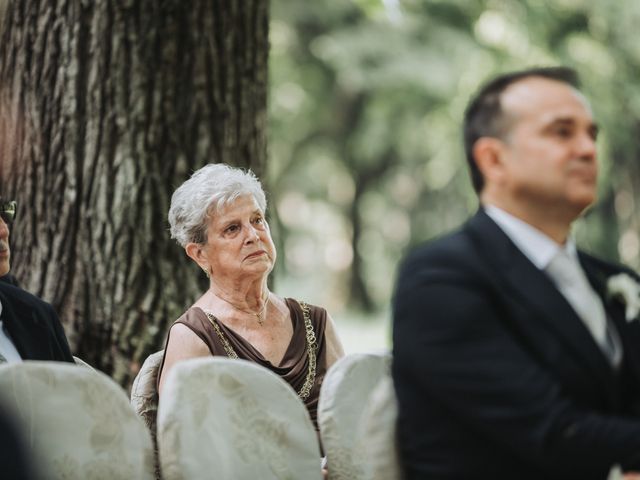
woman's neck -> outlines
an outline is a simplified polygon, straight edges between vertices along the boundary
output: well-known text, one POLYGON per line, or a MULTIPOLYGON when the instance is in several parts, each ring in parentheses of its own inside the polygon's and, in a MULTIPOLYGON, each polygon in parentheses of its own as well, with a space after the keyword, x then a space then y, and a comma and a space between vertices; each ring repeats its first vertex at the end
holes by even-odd
POLYGON ((226 285, 213 281, 210 283, 209 293, 218 299, 228 303, 242 310, 256 311, 262 308, 268 298, 269 292, 265 278, 264 280, 239 285, 226 285))

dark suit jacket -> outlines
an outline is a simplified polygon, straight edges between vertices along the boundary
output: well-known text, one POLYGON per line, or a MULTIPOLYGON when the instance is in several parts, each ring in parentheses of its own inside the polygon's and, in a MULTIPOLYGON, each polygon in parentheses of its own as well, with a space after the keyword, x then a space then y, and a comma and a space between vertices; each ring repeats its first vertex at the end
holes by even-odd
POLYGON ((0 282, 0 301, 2 305, 1 317, 8 333, 22 358, 26 360, 52 360, 73 362, 73 358, 63 329, 57 315, 51 305, 43 301, 37 297, 21 289, 4 282, 0 282))
POLYGON ((15 413, 6 409, 0 403, 0 465, 2 465, 2 478, 6 480, 32 480, 38 478, 35 473, 34 460, 24 438, 24 433, 20 428, 15 419, 15 413))
POLYGON ((482 210, 457 232, 416 250, 405 261, 400 271, 394 301, 394 350, 393 373, 399 404, 398 432, 402 459, 409 479, 605 479, 613 463, 640 470, 640 321, 626 322, 623 303, 606 297, 606 280, 622 269, 580 252, 580 260, 595 290, 601 294, 608 314, 619 332, 624 348, 624 361, 618 373, 611 367, 582 322, 545 273, 537 269, 482 210))

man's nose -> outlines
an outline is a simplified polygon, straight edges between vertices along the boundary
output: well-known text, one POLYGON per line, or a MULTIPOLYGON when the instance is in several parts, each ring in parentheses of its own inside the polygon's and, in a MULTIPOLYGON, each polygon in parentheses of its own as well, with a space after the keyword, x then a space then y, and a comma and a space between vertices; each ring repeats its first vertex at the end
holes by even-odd
POLYGON ((0 216, 0 239, 4 239, 8 238, 9 234, 9 228, 6 222, 0 216))
POLYGON ((592 160, 596 159, 597 149, 596 141, 590 133, 586 132, 578 136, 576 147, 577 151, 577 155, 581 158, 592 160))

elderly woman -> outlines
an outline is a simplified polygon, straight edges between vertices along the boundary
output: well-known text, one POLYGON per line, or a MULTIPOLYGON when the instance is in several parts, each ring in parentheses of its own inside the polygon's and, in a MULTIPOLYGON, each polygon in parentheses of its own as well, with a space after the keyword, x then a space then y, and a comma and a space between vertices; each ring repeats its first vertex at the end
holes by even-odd
POLYGON ((252 361, 276 373, 291 385, 305 404, 317 429, 316 414, 320 386, 326 371, 344 353, 332 320, 325 309, 289 298, 283 298, 269 291, 267 279, 275 264, 276 252, 265 216, 266 204, 265 195, 257 178, 251 173, 222 164, 210 164, 197 171, 173 193, 168 217, 172 236, 184 247, 187 254, 209 277, 209 288, 171 327, 160 372, 159 383, 160 397, 167 374, 177 362, 186 359, 211 355, 220 355, 252 361))

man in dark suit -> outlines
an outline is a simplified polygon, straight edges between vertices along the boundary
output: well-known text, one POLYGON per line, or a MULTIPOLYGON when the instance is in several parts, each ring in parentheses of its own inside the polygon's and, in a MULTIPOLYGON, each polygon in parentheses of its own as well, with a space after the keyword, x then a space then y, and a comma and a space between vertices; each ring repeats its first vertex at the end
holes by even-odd
POLYGON ((0 363, 27 360, 52 360, 74 362, 70 351, 66 337, 57 315, 51 305, 5 280, 11 278, 8 274, 10 266, 9 228, 15 217, 16 211, 16 202, 8 202, 0 199, 0 275, 3 279, 0 283, 0 363))
POLYGON ((15 413, 6 409, 4 405, 0 404, 0 465, 2 465, 2 480, 32 480, 38 478, 31 452, 27 446, 24 438, 24 434, 19 425, 16 425, 15 413))
POLYGON ((605 262, 577 250, 570 235, 571 224, 595 200, 597 171, 595 139, 598 132, 589 105, 578 89, 576 73, 563 67, 523 71, 498 77, 483 87, 467 108, 464 128, 466 153, 481 206, 477 214, 454 233, 414 250, 401 266, 394 301, 394 350, 393 373, 399 404, 398 439, 407 479, 606 479, 612 467, 619 465, 625 472, 640 471, 640 321, 637 317, 638 277, 629 270, 605 262))

